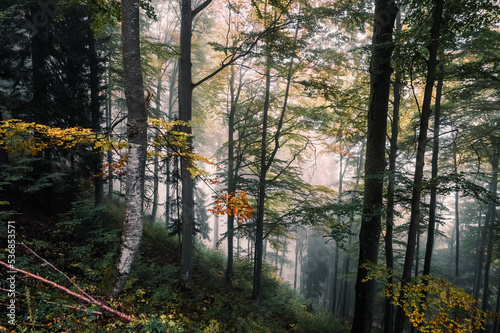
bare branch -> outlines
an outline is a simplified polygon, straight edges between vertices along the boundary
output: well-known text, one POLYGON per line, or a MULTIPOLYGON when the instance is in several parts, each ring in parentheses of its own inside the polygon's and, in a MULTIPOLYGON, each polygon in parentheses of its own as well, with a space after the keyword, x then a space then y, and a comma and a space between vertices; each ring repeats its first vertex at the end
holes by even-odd
POLYGON ((30 277, 36 279, 56 288, 89 304, 94 304, 103 309, 117 316, 122 320, 126 322, 132 322, 132 317, 124 313, 114 309, 97 300, 83 296, 72 291, 67 288, 60 285, 54 282, 41 277, 37 275, 31 273, 11 266, 3 261, 0 261, 0 265, 1 265, 9 269, 9 270, 18 272, 30 277))

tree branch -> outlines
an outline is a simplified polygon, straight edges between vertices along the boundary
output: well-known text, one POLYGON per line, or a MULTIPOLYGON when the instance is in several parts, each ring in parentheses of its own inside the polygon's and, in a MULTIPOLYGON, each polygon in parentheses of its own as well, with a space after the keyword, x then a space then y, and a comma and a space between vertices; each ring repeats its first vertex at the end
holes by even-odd
POLYGON ((94 304, 103 309, 107 311, 112 313, 117 316, 122 320, 126 322, 132 322, 132 317, 124 313, 114 309, 97 300, 83 296, 72 291, 67 288, 60 285, 52 281, 46 279, 39 276, 23 270, 13 267, 6 263, 0 260, 0 265, 4 266, 11 271, 15 271, 43 282, 52 286, 89 304, 94 304))
POLYGON ((202 4, 192 11, 192 19, 194 19, 194 17, 206 8, 212 1, 213 0, 207 0, 202 3, 202 4))

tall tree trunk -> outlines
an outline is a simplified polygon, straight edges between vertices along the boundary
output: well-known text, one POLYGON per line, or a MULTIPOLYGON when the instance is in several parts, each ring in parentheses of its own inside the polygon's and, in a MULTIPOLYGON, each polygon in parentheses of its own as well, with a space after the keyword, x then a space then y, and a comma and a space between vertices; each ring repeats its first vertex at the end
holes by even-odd
MULTIPOLYGON (((106 129, 109 130, 111 126, 112 109, 111 102, 111 89, 110 84, 111 86, 110 74, 109 63, 106 69, 106 125, 106 129)), ((108 174, 108 199, 111 199, 113 192, 113 169, 112 165, 113 161, 113 153, 110 149, 107 152, 108 174)))
MULTIPOLYGON (((266 183, 267 172, 274 161, 274 159, 280 147, 279 140, 281 134, 284 118, 287 108, 294 63, 294 57, 292 56, 288 70, 283 104, 276 131, 274 138, 274 146, 267 161, 266 162, 267 150, 267 140, 268 114, 270 105, 271 63, 271 56, 268 49, 266 57, 266 90, 263 111, 263 121, 261 145, 261 152, 258 202, 255 239, 254 277, 253 291, 252 296, 253 301, 257 304, 261 304, 262 294, 262 266, 263 256, 265 249, 263 246, 263 237, 264 215, 266 183)), ((298 37, 299 26, 297 23, 294 39, 295 44, 298 37)))
MULTIPOLYGON (((155 221, 157 217, 157 213, 159 202, 159 161, 158 156, 155 155, 153 164, 153 197, 152 210, 151 217, 152 221, 155 221)), ((161 116, 160 109, 161 111, 161 104, 162 82, 162 74, 160 74, 157 84, 156 99, 156 109, 153 116, 159 119, 161 116)), ((155 147, 155 153, 159 153, 159 148, 155 147)), ((157 128, 155 135, 160 135, 159 131, 157 128)))
MULTIPOLYGON (((192 98, 194 86, 192 79, 191 46, 192 26, 193 18, 200 12, 210 4, 212 0, 206 0, 194 10, 191 9, 191 0, 181 0, 181 9, 180 42, 179 74, 178 91, 179 113, 179 119, 187 124, 181 126, 181 131, 187 134, 187 149, 182 149, 180 153, 192 153, 192 129, 190 125, 192 118, 192 98)), ((181 284, 183 288, 191 289, 192 269, 192 263, 194 219, 194 185, 189 168, 192 167, 191 162, 187 159, 181 159, 181 166, 182 198, 182 210, 181 214, 182 232, 182 236, 181 284)))
MULTIPOLYGON (((335 243, 334 257, 333 262, 333 272, 332 293, 330 310, 334 315, 336 312, 336 306, 339 300, 337 293, 338 280, 339 260, 339 252, 338 245, 339 244, 335 243)), ((343 163, 344 155, 341 153, 339 157, 339 174, 338 197, 338 201, 341 205, 343 190, 343 180, 345 172, 343 167, 343 163)), ((342 215, 337 215, 337 219, 340 223, 342 219, 342 215)), ((347 169, 348 159, 346 162, 345 169, 347 169)))
POLYGON ((281 257, 280 266, 279 274, 280 278, 283 278, 283 269, 284 263, 286 259, 287 245, 287 239, 285 236, 284 240, 284 244, 282 253, 281 257))
POLYGON ((296 235, 295 254, 294 273, 294 282, 293 289, 296 290, 297 290, 297 282, 298 264, 299 253, 300 249, 299 244, 301 244, 301 239, 299 239, 299 233, 300 232, 296 231, 296 235))
MULTIPOLYGON (((230 101, 228 123, 228 183, 227 192, 230 197, 236 195, 236 174, 239 168, 235 168, 235 163, 234 148, 235 142, 234 138, 235 126, 235 119, 237 106, 242 86, 241 81, 236 92, 235 90, 234 82, 235 74, 234 66, 231 66, 231 75, 229 84, 230 94, 230 101)), ((228 257, 225 276, 228 283, 232 283, 233 273, 233 268, 234 258, 233 254, 234 250, 233 248, 234 236, 234 214, 227 215, 227 235, 228 257)))
POLYGON ((255 241, 254 275, 252 299, 255 303, 260 304, 262 297, 262 275, 263 253, 263 238, 264 216, 265 201, 266 179, 268 163, 266 163, 267 147, 268 116, 270 101, 270 87, 271 81, 270 68, 271 60, 268 54, 266 64, 266 87, 263 111, 261 148, 260 165, 259 186, 258 203, 256 224, 255 241))
MULTIPOLYGON (((459 272, 459 265, 460 241, 460 237, 459 202, 459 186, 458 179, 456 183, 455 196, 455 239, 456 237, 455 244, 455 275, 456 281, 458 284, 459 272)), ((455 139, 453 145, 453 155, 454 171, 458 176, 458 167, 456 154, 457 149, 455 139)))
MULTIPOLYGON (((90 102, 91 116, 92 130, 96 133, 101 133, 101 117, 99 96, 100 92, 99 77, 99 70, 97 49, 96 44, 97 44, 89 25, 89 38, 90 70, 90 96, 91 98, 90 102)), ((93 158, 94 186, 95 206, 99 205, 103 202, 104 193, 102 169, 102 149, 94 149, 92 160, 93 158)))
MULTIPOLYGON (((192 17, 191 0, 181 0, 180 50, 178 91, 179 111, 179 120, 189 123, 192 119, 192 95, 193 91, 192 74, 191 51, 192 17)), ((190 164, 187 159, 181 159, 182 206, 181 216, 182 230, 182 243, 181 254, 182 258, 181 277, 181 285, 187 289, 191 289, 193 236, 194 218, 194 203, 193 180, 189 171, 190 164)), ((186 133, 189 137, 187 139, 188 148, 181 151, 183 153, 192 153, 192 131, 191 127, 187 125, 181 126, 182 132, 186 133)))
POLYGON ((375 13, 374 28, 372 40, 372 52, 370 68, 370 101, 368 115, 364 194, 362 220, 359 241, 360 245, 356 283, 356 299, 354 316, 351 331, 353 333, 363 333, 372 331, 373 312, 375 307, 374 301, 375 291, 375 281, 371 280, 367 282, 362 281, 367 277, 367 265, 373 265, 377 264, 381 226, 381 216, 383 208, 383 174, 386 166, 385 151, 385 146, 390 84, 392 69, 390 62, 393 49, 392 36, 394 23, 398 8, 393 0, 375 0, 375 13))
POLYGON ((496 209, 497 201, 498 179, 498 172, 500 143, 500 139, 496 138, 492 138, 493 153, 490 161, 492 168, 492 173, 490 189, 492 197, 488 206, 490 213, 490 219, 489 223, 486 223, 484 229, 484 234, 487 234, 488 239, 486 247, 486 259, 484 271, 483 293, 482 306, 482 311, 488 311, 488 304, 490 293, 489 287, 490 269, 492 258, 493 247, 495 238, 495 229, 496 225, 495 222, 497 214, 496 209))
MULTIPOLYGON (((430 197, 429 218, 427 236, 426 248, 424 260, 423 275, 430 275, 432 256, 434 245, 436 226, 437 195, 437 184, 438 168, 439 146, 441 107, 441 102, 443 83, 444 61, 440 66, 440 76, 436 88, 436 92, 434 112, 433 149, 431 171, 431 184, 430 182, 431 190, 430 197)), ((425 284, 428 285, 428 280, 425 280, 425 284)))
POLYGON ((122 291, 131 269, 134 260, 138 251, 143 229, 143 210, 144 178, 147 148, 147 118, 140 58, 139 17, 139 7, 138 0, 122 0, 122 36, 123 58, 125 89, 128 112, 127 135, 129 145, 128 152, 126 183, 126 214, 122 234, 122 242, 116 267, 117 273, 112 293, 115 297, 122 291))
MULTIPOLYGON (((394 269, 393 238, 394 214, 395 202, 394 198, 395 192, 395 180, 398 145, 399 125, 402 78, 401 69, 397 68, 395 74, 395 81, 393 85, 393 113, 391 127, 391 132, 389 156, 389 177, 387 193, 387 203, 385 243, 385 252, 386 266, 389 272, 387 280, 387 288, 390 296, 393 291, 393 273, 394 269)), ((390 297, 386 297, 384 304, 384 333, 392 333, 393 329, 394 306, 390 297)), ((401 16, 398 12, 396 20, 396 31, 400 32, 402 28, 401 21, 401 16)))
MULTIPOLYGON (((402 277, 402 285, 409 283, 412 273, 412 268, 415 255, 415 250, 416 240, 420 223, 420 204, 423 176, 424 162, 427 139, 428 124, 431 113, 431 107, 432 93, 437 71, 438 59, 437 55, 440 43, 440 30, 444 4, 444 0, 434 0, 435 4, 433 18, 433 22, 430 34, 431 40, 428 47, 429 53, 429 58, 427 66, 427 75, 420 122, 415 170, 411 204, 411 213, 409 231, 402 277)), ((395 322, 395 333, 402 333, 405 325, 406 317, 402 307, 398 307, 395 322)), ((401 293, 401 299, 405 298, 404 293, 401 293)))
MULTIPOLYGON (((500 280, 499 278, 498 283, 497 289, 496 304, 495 311, 496 313, 500 313, 500 280)), ((493 333, 496 333, 500 331, 499 322, 499 316, 495 316, 495 318, 493 326, 493 333)))
MULTIPOLYGON (((174 155, 171 162, 170 160, 165 161, 166 185, 165 213, 165 225, 168 227, 170 223, 171 208, 170 195, 172 175, 175 171, 175 167, 171 169, 171 164, 177 165, 177 159, 174 155)), ((168 110, 168 120, 173 122, 174 118, 173 111, 175 99, 174 89, 175 89, 176 78, 178 75, 178 63, 174 61, 174 66, 170 78, 169 87, 168 110)))
MULTIPOLYGON (((351 286, 352 284, 347 277, 350 272, 350 255, 347 255, 345 259, 344 273, 343 292, 342 302, 341 309, 341 314, 342 318, 347 318, 350 313, 350 303, 352 291, 351 286)), ((356 192, 358 190, 360 179, 362 175, 362 171, 364 164, 365 143, 366 142, 362 141, 362 146, 360 152, 359 159, 357 163, 356 172, 356 177, 354 190, 352 194, 352 199, 354 200, 356 196, 356 192)), ((354 213, 350 213, 350 222, 349 227, 351 231, 354 224, 354 213)), ((347 246, 348 250, 352 244, 352 236, 348 234, 347 246)))

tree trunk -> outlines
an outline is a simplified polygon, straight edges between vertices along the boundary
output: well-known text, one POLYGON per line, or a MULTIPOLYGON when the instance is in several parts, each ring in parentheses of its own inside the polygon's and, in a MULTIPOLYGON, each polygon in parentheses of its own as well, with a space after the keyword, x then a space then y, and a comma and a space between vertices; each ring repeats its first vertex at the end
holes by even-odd
MULTIPOLYGON (((181 131, 187 134, 187 149, 181 149, 181 153, 192 153, 192 129, 190 125, 192 118, 192 98, 194 86, 192 79, 191 46, 192 26, 193 18, 209 4, 213 0, 206 0, 194 10, 191 9, 191 0, 181 0, 180 48, 179 69, 178 95, 179 111, 179 120, 186 122, 181 127, 181 131)), ((194 220, 194 185, 189 168, 194 167, 188 159, 184 158, 181 162, 182 204, 181 221, 182 225, 181 272, 181 286, 186 289, 191 289, 192 269, 192 263, 194 220)))
MULTIPOLYGON (((157 213, 159 202, 159 161, 158 156, 154 155, 153 178, 153 197, 152 210, 151 217, 152 221, 155 221, 157 217, 157 213)), ((162 78, 161 74, 158 79, 157 85, 156 98, 156 109, 154 113, 154 117, 159 119, 161 117, 160 113, 161 107, 162 78)), ((159 153, 159 148, 155 147, 155 153, 159 153)), ((160 135, 159 131, 157 128, 155 135, 160 135)))
POLYGON ((264 104, 263 109, 263 120, 261 146, 260 166, 259 185, 258 203, 256 224, 255 241, 254 275, 252 299, 256 304, 260 304, 262 297, 262 275, 263 253, 263 237, 264 215, 265 201, 266 179, 268 163, 266 163, 267 147, 267 136, 268 116, 270 101, 270 86, 271 82, 270 67, 271 60, 268 54, 266 64, 266 87, 264 104))
MULTIPOLYGON (((171 209, 170 196, 172 173, 175 172, 175 167, 171 172, 171 164, 177 165, 177 159, 174 155, 171 161, 167 159, 165 163, 166 183, 166 188, 165 211, 165 224, 168 228, 170 222, 171 209)), ((173 110, 175 98, 174 97, 174 93, 176 78, 178 75, 178 64, 179 63, 175 62, 171 75, 170 79, 169 88, 168 116, 168 121, 178 120, 174 118, 173 110)))
MULTIPOLYGON (((235 126, 235 118, 237 106, 242 86, 241 83, 238 87, 237 91, 235 91, 234 83, 235 75, 234 66, 231 66, 231 75, 229 84, 230 92, 230 107, 228 121, 228 184, 227 191, 228 195, 232 196, 236 195, 236 174, 239 170, 235 166, 234 146, 235 144, 234 138, 235 126)), ((231 284, 233 276, 234 255, 233 257, 234 249, 233 250, 234 235, 234 215, 232 214, 227 216, 227 235, 228 257, 226 272, 226 281, 231 284)))
MULTIPOLYGON (((178 96, 179 106, 179 120, 189 123, 192 119, 192 95, 193 91, 192 74, 191 51, 192 17, 191 0, 181 0, 181 7, 180 47, 179 74, 178 96)), ((181 271, 181 285, 187 289, 191 289, 192 267, 193 234, 194 220, 194 203, 193 180, 189 171, 190 164, 185 157, 181 161, 182 204, 181 219, 182 226, 181 271)), ((187 125, 182 125, 181 130, 189 136, 187 139, 188 148, 181 151, 181 153, 192 153, 192 131, 191 127, 187 125)))
POLYGON ((368 113, 368 118, 364 192, 362 222, 359 237, 360 246, 358 264, 358 271, 356 281, 356 299, 354 316, 351 331, 353 333, 363 333, 372 331, 373 312, 375 307, 374 301, 375 291, 375 280, 363 282, 368 273, 366 265, 376 265, 378 257, 379 241, 381 226, 381 216, 383 208, 382 200, 383 196, 383 175, 386 164, 385 153, 385 146, 390 84, 392 70, 390 62, 393 49, 392 34, 395 19, 398 9, 393 0, 376 0, 375 5, 375 18, 372 42, 372 54, 370 68, 370 101, 368 113))
MULTIPOLYGON (((110 75, 109 64, 106 69, 106 127, 108 131, 111 126, 112 109, 111 102, 111 90, 110 83, 111 85, 110 75)), ((113 161, 113 152, 110 150, 108 150, 107 153, 108 172, 108 199, 111 199, 113 194, 113 169, 112 165, 113 161)))
MULTIPOLYGON (((393 277, 394 266, 393 243, 394 210, 395 204, 394 196, 395 192, 395 178, 398 147, 399 121, 402 79, 401 69, 397 68, 395 75, 395 81, 393 85, 393 113, 391 127, 391 132, 389 158, 389 177, 387 193, 386 225, 385 242, 386 266, 389 272, 387 280, 387 286, 389 294, 392 295, 393 277)), ((386 297, 384 303, 384 333, 392 333, 393 329, 394 306, 390 297, 386 297)), ((399 12, 396 19, 396 31, 400 32, 402 27, 401 22, 401 16, 399 12)))
MULTIPOLYGON (((500 313, 500 280, 499 278, 498 283, 499 283, 497 287, 496 305, 495 310, 496 313, 500 313)), ((496 333, 500 331, 499 322, 499 316, 495 316, 493 327, 493 333, 496 333)))
MULTIPOLYGON (((90 70, 90 95, 91 99, 90 102, 91 116, 92 130, 96 133, 101 133, 101 117, 99 96, 100 92, 98 56, 97 52, 96 41, 89 25, 89 38, 90 70)), ((93 158, 94 186, 95 206, 99 205, 103 202, 104 192, 102 169, 102 149, 94 149, 92 160, 93 158)))
MULTIPOLYGON (((458 180, 455 185, 456 185, 455 196, 455 239, 456 237, 455 244, 455 273, 456 281, 458 284, 459 272, 459 262, 460 244, 460 240, 459 207, 459 191, 458 180)), ((458 175, 458 167, 456 153, 457 148, 456 147, 456 143, 454 139, 453 146, 453 155, 454 169, 456 174, 458 175)))
MULTIPOLYGON (((336 242, 335 245, 334 257, 333 264, 334 262, 333 273, 332 293, 330 310, 335 316, 336 310, 336 306, 339 302, 340 297, 337 294, 338 279, 339 261, 339 252, 338 245, 336 242)), ((343 167, 343 159, 344 155, 341 153, 339 157, 339 174, 338 197, 338 201, 340 205, 341 203, 343 191, 343 180, 345 172, 347 168, 348 160, 346 162, 345 169, 343 167)), ((342 222, 342 216, 337 214, 338 223, 342 222)))
MULTIPOLYGON (((436 226, 437 193, 438 160, 439 154, 440 117, 441 101, 443 82, 444 63, 442 63, 440 67, 440 76, 436 88, 434 119, 434 128, 433 133, 434 137, 433 144, 433 150, 431 172, 431 189, 430 198, 429 219, 427 237, 426 249, 424 261, 423 275, 430 275, 431 269, 432 254, 434 245, 436 226)), ((426 285, 429 283, 425 280, 426 285)))
POLYGON ((126 214, 122 234, 122 242, 118 259, 116 266, 117 274, 112 293, 116 297, 122 291, 131 269, 134 260, 138 251, 143 229, 143 210, 144 178, 147 148, 147 118, 140 58, 139 21, 139 7, 138 0, 122 0, 122 36, 123 58, 125 89, 128 112, 127 137, 129 142, 126 181, 126 214))
POLYGON ((214 219, 214 242, 213 247, 215 250, 218 249, 219 233, 219 215, 215 214, 214 219))
POLYGON ((299 250, 300 252, 299 242, 301 245, 301 241, 299 238, 299 233, 300 232, 296 231, 296 236, 295 254, 294 273, 294 285, 293 289, 296 290, 297 290, 297 280, 298 266, 299 250))
POLYGON ((482 311, 488 311, 488 302, 490 294, 489 286, 490 268, 491 265, 493 248, 495 236, 496 205, 498 185, 498 168, 499 160, 500 140, 496 138, 492 138, 493 155, 490 161, 492 168, 492 173, 490 189, 492 197, 488 206, 490 219, 489 223, 486 223, 484 227, 484 234, 487 234, 488 239, 486 249, 486 257, 483 288, 482 311))
MULTIPOLYGON (((440 31, 444 2, 444 0, 435 0, 435 5, 433 17, 433 22, 430 34, 431 41, 428 47, 429 53, 426 82, 420 122, 420 129, 418 139, 417 153, 413 187, 411 205, 411 213, 408 239, 402 277, 402 288, 410 281, 412 273, 412 268, 415 255, 415 250, 416 240, 420 223, 420 204, 423 176, 424 162, 427 139, 428 124, 431 112, 431 107, 432 93, 436 75, 438 62, 437 55, 439 47, 440 31)), ((406 318, 403 308, 398 307, 396 315, 395 326, 395 333, 402 333, 405 325, 406 318)), ((401 299, 405 298, 404 293, 401 293, 401 299)))

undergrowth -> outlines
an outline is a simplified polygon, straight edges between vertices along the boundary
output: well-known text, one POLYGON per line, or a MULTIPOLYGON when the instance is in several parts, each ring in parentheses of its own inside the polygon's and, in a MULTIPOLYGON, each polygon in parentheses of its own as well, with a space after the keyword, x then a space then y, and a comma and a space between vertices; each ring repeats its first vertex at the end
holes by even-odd
MULTIPOLYGON (((146 222, 140 250, 132 272, 120 298, 99 297, 99 286, 107 266, 112 264, 119 245, 120 231, 124 208, 123 203, 117 200, 109 201, 101 207, 95 208, 89 200, 75 202, 68 213, 60 215, 56 221, 46 221, 23 215, 16 221, 19 232, 17 241, 24 242, 37 253, 58 268, 87 293, 134 318, 133 323, 125 323, 95 306, 90 306, 44 283, 17 273, 16 278, 16 326, 9 325, 7 316, 0 317, 0 330, 15 332, 237 332, 245 333, 264 332, 342 332, 344 324, 327 313, 317 309, 312 312, 306 311, 302 305, 306 302, 277 277, 272 268, 264 266, 263 303, 257 307, 251 300, 253 271, 252 263, 245 259, 235 260, 234 277, 231 284, 227 283, 225 277, 226 258, 224 254, 207 249, 201 244, 195 244, 192 291, 183 291, 179 286, 178 238, 170 235, 164 224, 146 222)), ((68 288, 75 292, 79 292, 67 279, 18 244, 16 251, 16 267, 32 272, 68 288)), ((9 289, 6 282, 7 270, 1 270, 2 289, 9 289)), ((3 292, 0 300, 1 304, 9 304, 7 294, 3 292)), ((0 260, 6 261, 6 253, 1 252, 0 260)))

